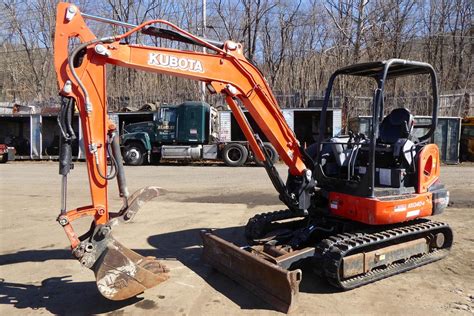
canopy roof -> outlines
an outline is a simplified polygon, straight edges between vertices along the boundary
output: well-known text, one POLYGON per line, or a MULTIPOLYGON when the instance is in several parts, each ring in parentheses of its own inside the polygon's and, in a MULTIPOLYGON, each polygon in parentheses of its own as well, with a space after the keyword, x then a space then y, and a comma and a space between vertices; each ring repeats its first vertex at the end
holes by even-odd
POLYGON ((389 60, 365 63, 356 64, 341 68, 335 72, 338 74, 341 74, 357 76, 372 77, 378 78, 383 72, 384 68, 387 63, 391 64, 388 71, 387 78, 394 78, 408 75, 429 74, 432 69, 431 65, 421 62, 398 59, 389 60))

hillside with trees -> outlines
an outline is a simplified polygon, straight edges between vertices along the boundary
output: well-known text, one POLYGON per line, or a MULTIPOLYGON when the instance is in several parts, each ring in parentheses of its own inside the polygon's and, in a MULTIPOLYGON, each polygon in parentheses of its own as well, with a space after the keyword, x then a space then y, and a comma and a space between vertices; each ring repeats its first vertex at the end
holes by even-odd
MULTIPOLYGON (((354 63, 395 58, 419 60, 430 63, 438 70, 441 93, 461 95, 473 91, 472 77, 474 33, 472 25, 472 1, 468 0, 279 0, 207 0, 206 5, 207 24, 203 27, 203 2, 180 0, 79 0, 73 2, 85 12, 135 24, 151 19, 165 19, 193 33, 223 41, 229 39, 240 42, 244 45, 246 57, 261 69, 277 96, 282 107, 305 107, 311 99, 321 97, 330 74, 337 68, 354 63)), ((47 105, 56 102, 57 91, 52 59, 56 0, 2 0, 0 15, 0 101, 25 103, 34 102, 47 105)), ((200 98, 200 86, 195 82, 167 76, 140 72, 128 69, 108 67, 109 107, 116 111, 126 106, 137 107, 146 103, 171 103, 200 98)), ((391 92, 393 98, 403 98, 414 95, 424 97, 428 95, 426 83, 413 79, 403 83, 394 83, 391 92)), ((345 100, 370 95, 370 84, 349 80, 338 82, 338 90, 345 100)), ((128 40, 132 43, 163 46, 182 49, 197 50, 202 48, 137 34, 128 40)), ((125 28, 90 22, 91 28, 99 35, 123 33, 125 28)), ((209 97, 208 101, 218 104, 220 100, 209 97)))

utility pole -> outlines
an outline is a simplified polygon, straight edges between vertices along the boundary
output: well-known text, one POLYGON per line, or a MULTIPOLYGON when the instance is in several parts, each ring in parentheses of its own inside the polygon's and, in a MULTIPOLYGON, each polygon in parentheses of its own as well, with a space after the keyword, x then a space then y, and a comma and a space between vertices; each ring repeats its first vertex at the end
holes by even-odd
MULTIPOLYGON (((206 10, 206 5, 207 0, 202 0, 202 37, 205 38, 206 38, 206 26, 207 22, 206 15, 207 17, 206 10)), ((203 82, 201 82, 201 98, 203 102, 205 102, 206 90, 206 84, 203 82)), ((206 49, 207 48, 203 47, 203 52, 206 53, 206 49)))

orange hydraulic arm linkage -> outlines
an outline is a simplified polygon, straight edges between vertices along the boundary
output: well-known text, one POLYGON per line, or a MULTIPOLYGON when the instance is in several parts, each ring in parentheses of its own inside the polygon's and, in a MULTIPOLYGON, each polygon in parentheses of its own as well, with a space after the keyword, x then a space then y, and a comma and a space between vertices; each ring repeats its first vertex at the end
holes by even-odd
POLYGON ((288 126, 266 81, 258 70, 243 55, 241 45, 230 41, 220 43, 195 36, 164 20, 149 21, 137 26, 80 13, 77 7, 69 3, 58 3, 54 46, 54 63, 63 104, 61 116, 64 139, 61 146, 64 154, 60 158, 60 172, 63 176, 63 202, 59 220, 70 240, 73 249, 82 249, 74 254, 85 264, 91 266, 98 255, 88 261, 82 259, 88 248, 83 243, 86 237, 77 237, 70 223, 76 218, 89 215, 94 217, 94 223, 88 236, 93 235, 98 226, 109 225, 114 216, 127 220, 137 211, 129 211, 139 204, 137 200, 150 199, 158 194, 149 188, 141 193, 145 197, 134 194, 130 198, 126 186, 116 128, 107 116, 106 79, 106 65, 110 64, 152 72, 172 75, 205 82, 209 92, 223 94, 257 159, 263 162, 273 184, 279 193, 282 201, 291 209, 307 210, 315 184, 312 175, 312 160, 306 157, 292 131, 288 126), (67 175, 70 168, 70 147, 68 143, 74 134, 66 119, 73 112, 76 105, 81 119, 88 170, 92 204, 67 212, 65 198, 67 175), (266 152, 260 139, 252 130, 236 100, 240 100, 283 160, 289 167, 289 175, 286 184, 280 178, 270 159, 266 159, 266 152), (137 32, 205 47, 210 53, 126 44, 123 40, 137 32), (107 174, 107 156, 111 159, 119 185, 120 196, 124 198, 124 206, 117 215, 109 213, 107 197, 107 183, 113 176, 107 174), (124 34, 97 38, 86 25, 85 18, 126 26, 131 29, 124 34), (156 23, 164 25, 166 29, 155 27, 156 23))
POLYGON ((74 98, 81 116, 87 155, 93 205, 103 207, 106 212, 102 215, 97 214, 96 221, 103 222, 107 221, 106 181, 99 174, 99 170, 104 174, 106 167, 105 139, 108 131, 115 128, 107 119, 105 65, 110 64, 153 72, 168 74, 206 82, 210 91, 224 94, 227 101, 247 139, 253 152, 259 160, 265 161, 264 153, 235 99, 239 99, 247 109, 267 138, 274 146, 280 156, 289 167, 289 173, 294 176, 307 176, 308 171, 298 141, 288 126, 266 81, 256 67, 246 60, 242 53, 242 45, 228 41, 221 48, 191 34, 164 20, 155 20, 146 22, 121 35, 97 39, 87 26, 77 7, 67 3, 58 4, 56 32, 54 44, 55 65, 61 95, 74 98), (158 29, 151 24, 163 24, 214 52, 206 53, 136 45, 121 44, 121 40, 137 32, 146 30, 147 35, 158 29), (77 61, 70 60, 69 50, 70 38, 79 37, 81 44, 75 49, 77 61), (95 163, 97 156, 99 161, 98 167, 95 163), (75 67, 73 75, 70 66, 75 67))

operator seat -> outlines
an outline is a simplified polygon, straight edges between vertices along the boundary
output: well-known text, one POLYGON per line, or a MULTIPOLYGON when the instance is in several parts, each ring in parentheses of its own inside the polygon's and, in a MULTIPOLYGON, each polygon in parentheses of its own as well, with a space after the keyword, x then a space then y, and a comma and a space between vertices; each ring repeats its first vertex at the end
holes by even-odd
POLYGON ((412 166, 416 152, 415 149, 417 140, 412 134, 414 123, 414 117, 407 108, 396 108, 389 113, 382 121, 379 126, 379 136, 377 140, 376 153, 376 162, 385 166, 384 161, 391 165, 404 166, 408 168, 412 166))
POLYGON ((384 118, 379 127, 379 142, 386 144, 395 144, 398 140, 403 139, 409 139, 413 129, 414 121, 413 116, 408 109, 402 108, 398 108, 391 111, 391 113, 384 118))

